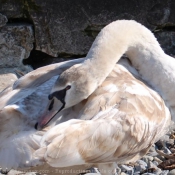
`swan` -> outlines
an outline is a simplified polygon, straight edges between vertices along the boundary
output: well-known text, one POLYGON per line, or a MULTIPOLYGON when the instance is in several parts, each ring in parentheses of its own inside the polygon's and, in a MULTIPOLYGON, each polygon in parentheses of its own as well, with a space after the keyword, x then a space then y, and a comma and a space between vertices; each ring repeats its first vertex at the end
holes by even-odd
POLYGON ((108 25, 98 34, 83 63, 75 65, 61 73, 51 91, 49 95, 50 102, 45 113, 38 121, 38 128, 42 129, 58 114, 62 111, 67 110, 78 104, 83 103, 83 107, 79 108, 77 112, 77 119, 73 119, 55 126, 44 134, 40 143, 40 148, 34 154, 41 158, 53 167, 59 167, 88 164, 98 164, 97 167, 104 167, 104 163, 112 163, 111 166, 116 163, 124 163, 137 160, 145 154, 153 143, 161 137, 167 131, 171 118, 174 119, 175 115, 175 100, 173 99, 174 89, 168 87, 174 87, 175 83, 175 60, 171 57, 165 54, 153 34, 144 26, 134 21, 123 20, 119 20, 108 25), (124 70, 116 64, 124 53, 127 55, 135 71, 131 70, 131 66, 124 70))
POLYGON ((0 163, 2 167, 13 168, 23 168, 46 164, 52 167, 68 167, 81 165, 96 166, 101 170, 102 174, 111 174, 117 163, 125 163, 137 160, 147 152, 151 145, 167 132, 171 118, 173 119, 174 113, 173 88, 168 88, 174 85, 175 76, 174 71, 175 61, 169 56, 164 53, 154 36, 149 30, 140 24, 134 21, 124 20, 118 20, 108 25, 99 33, 86 57, 81 59, 44 67, 31 72, 22 77, 11 86, 2 91, 0 95, 1 102, 0 105, 1 132, 0 137, 4 142, 0 144, 0 163), (120 57, 124 54, 128 55, 129 61, 125 59, 119 61, 120 57), (38 132, 34 127, 37 120, 37 124, 38 132))

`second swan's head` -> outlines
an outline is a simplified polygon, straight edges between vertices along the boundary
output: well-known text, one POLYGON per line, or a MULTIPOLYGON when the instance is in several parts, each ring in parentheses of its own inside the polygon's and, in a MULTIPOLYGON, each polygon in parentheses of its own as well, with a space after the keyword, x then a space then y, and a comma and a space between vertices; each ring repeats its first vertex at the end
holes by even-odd
POLYGON ((47 125, 59 112, 65 109, 75 105, 77 104, 88 97, 95 89, 97 85, 96 81, 94 81, 94 79, 88 71, 85 66, 79 65, 75 65, 70 68, 62 73, 58 78, 55 83, 55 84, 50 93, 48 96, 49 102, 46 111, 43 116, 40 117, 37 128, 41 129, 47 125))

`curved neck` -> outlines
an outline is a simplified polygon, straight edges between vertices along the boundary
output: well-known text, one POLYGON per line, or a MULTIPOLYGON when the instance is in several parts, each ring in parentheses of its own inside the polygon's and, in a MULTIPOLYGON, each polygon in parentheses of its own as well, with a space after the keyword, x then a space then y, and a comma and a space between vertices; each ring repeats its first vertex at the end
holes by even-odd
POLYGON ((99 34, 95 40, 86 58, 85 66, 89 67, 89 73, 97 83, 97 86, 101 84, 113 69, 116 63, 124 53, 127 55, 132 63, 133 67, 135 67, 144 80, 163 97, 168 106, 175 106, 175 100, 171 99, 174 92, 167 87, 167 85, 175 87, 175 60, 164 53, 156 39, 152 33, 146 28, 140 24, 134 21, 123 20, 119 21, 116 21, 110 24, 103 29, 99 34))

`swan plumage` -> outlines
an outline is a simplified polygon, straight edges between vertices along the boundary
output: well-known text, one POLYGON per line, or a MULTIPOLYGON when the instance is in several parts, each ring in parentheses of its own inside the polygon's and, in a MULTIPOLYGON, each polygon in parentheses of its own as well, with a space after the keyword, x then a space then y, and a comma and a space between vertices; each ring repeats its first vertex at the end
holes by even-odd
MULTIPOLYGON (((15 133, 10 133, 9 137, 14 137, 14 143, 19 137, 19 133, 24 139, 24 145, 15 147, 16 153, 25 163, 14 161, 10 164, 6 161, 4 167, 8 166, 13 168, 33 166, 44 162, 54 167, 66 167, 78 165, 88 164, 101 167, 101 163, 125 163, 129 161, 136 161, 146 153, 152 144, 158 140, 161 136, 167 132, 171 117, 174 117, 174 100, 172 97, 173 89, 166 88, 175 85, 175 76, 174 72, 175 62, 172 58, 165 54, 152 33, 142 25, 134 21, 120 20, 112 23, 105 27, 99 34, 93 44, 86 58, 59 64, 48 66, 34 71, 26 75, 15 82, 13 86, 7 88, 0 94, 1 102, 0 107, 2 116, 6 116, 11 120, 3 122, 8 126, 8 122, 19 118, 23 128, 15 133), (35 122, 38 121, 38 127, 41 128, 45 127, 53 117, 55 115, 53 123, 41 131, 35 131, 34 126, 35 122), (131 63, 125 59, 116 64, 120 58, 124 53, 128 56, 131 63), (44 106, 32 102, 40 98, 44 102, 44 106), (29 109, 24 101, 32 98, 29 109), (30 112, 38 108, 35 115, 30 112), (14 115, 15 111, 20 114, 14 115), (11 114, 7 113, 12 110, 11 114), (58 112, 59 109, 65 109, 60 111, 58 112)), ((9 132, 2 127, 2 133, 9 132)), ((8 140, 7 136, 3 136, 4 140, 8 140)), ((7 157, 7 151, 2 154, 7 157)), ((0 157, 0 165, 3 160, 0 157)), ((7 117, 0 117, 4 120, 7 117)), ((14 130, 16 129, 12 122, 14 130)), ((14 156, 11 160, 15 160, 14 156)))
POLYGON ((90 95, 88 99, 81 103, 84 103, 83 108, 77 112, 77 119, 73 119, 53 127, 42 137, 41 148, 34 153, 40 157, 44 156, 45 161, 53 167, 60 167, 77 165, 82 164, 94 164, 110 162, 125 163, 132 161, 135 161, 140 158, 147 152, 151 145, 167 132, 170 121, 170 113, 161 97, 154 91, 146 85, 134 77, 123 65, 129 64, 126 60, 122 60, 119 65, 118 63, 102 84, 90 95))

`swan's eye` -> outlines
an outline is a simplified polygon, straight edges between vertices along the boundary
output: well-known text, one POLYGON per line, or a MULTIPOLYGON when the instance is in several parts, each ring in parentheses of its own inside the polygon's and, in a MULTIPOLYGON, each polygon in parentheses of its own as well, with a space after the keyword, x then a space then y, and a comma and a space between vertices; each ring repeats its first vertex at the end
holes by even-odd
POLYGON ((66 88, 66 90, 69 90, 71 87, 69 84, 66 88))
POLYGON ((53 99, 53 95, 51 93, 48 97, 49 100, 52 100, 53 99))

